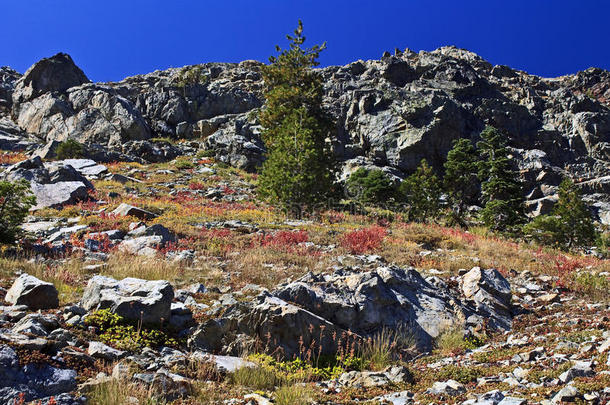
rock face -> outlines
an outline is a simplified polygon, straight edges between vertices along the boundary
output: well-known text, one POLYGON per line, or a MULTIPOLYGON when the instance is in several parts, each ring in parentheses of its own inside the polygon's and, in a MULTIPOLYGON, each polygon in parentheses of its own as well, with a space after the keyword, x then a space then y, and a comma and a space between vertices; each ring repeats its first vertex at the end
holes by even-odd
POLYGON ((173 288, 169 282, 163 280, 149 281, 133 278, 126 278, 119 281, 105 276, 94 276, 89 281, 83 294, 82 305, 86 310, 104 309, 108 308, 113 312, 131 321, 141 322, 147 324, 158 324, 169 322, 171 314, 171 302, 174 296, 173 288))
POLYGON ((279 287, 271 293, 263 292, 251 302, 239 302, 229 305, 221 315, 202 324, 193 334, 190 340, 191 346, 202 350, 235 354, 245 348, 241 346, 262 341, 262 346, 281 351, 290 358, 314 342, 322 342, 322 350, 331 353, 347 341, 372 336, 384 330, 398 331, 403 337, 408 338, 421 350, 429 350, 435 337, 449 328, 489 327, 493 329, 508 330, 511 325, 510 299, 505 303, 507 282, 496 270, 483 272, 492 275, 494 283, 489 283, 489 277, 472 281, 472 290, 486 289, 487 297, 499 300, 504 306, 474 305, 463 299, 459 292, 452 290, 439 279, 427 281, 414 269, 403 269, 396 267, 380 267, 375 270, 366 272, 341 269, 330 275, 307 275, 296 281, 279 287), (341 339, 333 338, 335 334, 341 339), (274 337, 270 342, 268 336, 274 337))
MULTIPOLYGON (((344 176, 358 166, 378 167, 402 177, 411 173, 423 157, 439 171, 453 140, 461 137, 476 141, 484 125, 493 125, 505 133, 520 171, 531 215, 547 212, 552 206, 561 177, 567 175, 581 183, 592 209, 604 223, 610 219, 610 199, 606 179, 610 163, 610 72, 593 68, 577 74, 550 79, 535 76, 503 66, 494 66, 472 52, 452 47, 443 47, 433 51, 416 53, 407 49, 394 55, 385 54, 380 60, 361 61, 320 69, 325 85, 324 104, 335 119, 336 129, 331 138, 335 154, 344 167, 344 176)), ((210 63, 199 65, 205 78, 196 84, 182 85, 178 77, 192 66, 131 77, 117 83, 91 84, 67 55, 60 54, 37 63, 23 76, 7 68, 0 70, 0 114, 16 122, 19 131, 35 135, 47 141, 71 138, 113 149, 115 153, 136 155, 144 160, 159 161, 175 157, 179 149, 147 142, 151 137, 190 138, 204 139, 206 148, 214 151, 217 159, 238 167, 252 170, 264 160, 264 149, 255 112, 263 105, 260 62, 246 61, 238 64, 210 63)))
POLYGON ((29 308, 34 310, 43 309, 57 308, 59 304, 58 293, 53 284, 45 282, 27 274, 21 274, 15 281, 6 294, 5 300, 14 305, 25 305, 29 308))

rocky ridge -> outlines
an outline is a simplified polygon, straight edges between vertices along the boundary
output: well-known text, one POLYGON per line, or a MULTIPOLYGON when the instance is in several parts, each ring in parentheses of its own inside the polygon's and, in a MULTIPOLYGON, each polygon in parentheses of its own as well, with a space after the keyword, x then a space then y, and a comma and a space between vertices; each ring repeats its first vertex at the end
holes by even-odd
MULTIPOLYGON (((472 52, 452 47, 443 47, 431 52, 396 51, 393 56, 386 52, 380 60, 361 61, 320 69, 325 85, 324 103, 336 120, 336 130, 331 140, 336 155, 344 167, 343 177, 359 166, 378 167, 397 177, 408 175, 424 157, 439 170, 453 140, 460 138, 475 139, 486 124, 496 126, 506 134, 524 180, 529 212, 534 215, 548 211, 556 199, 556 188, 563 176, 570 176, 580 184, 592 209, 603 223, 609 222, 610 202, 608 195, 610 147, 610 74, 605 70, 592 68, 577 74, 549 79, 536 76, 504 66, 494 66, 472 52)), ((90 145, 91 155, 101 162, 122 159, 157 162, 169 160, 198 148, 211 150, 222 161, 243 169, 253 170, 264 160, 264 146, 259 137, 260 128, 253 113, 263 105, 260 62, 245 61, 238 64, 212 63, 197 65, 203 71, 198 81, 191 84, 180 82, 181 73, 194 67, 153 72, 110 83, 91 83, 68 55, 59 54, 34 64, 23 76, 8 68, 0 70, 0 145, 5 148, 25 148, 24 140, 34 137, 44 142, 59 141, 72 138, 90 145), (176 145, 155 141, 161 137, 175 139, 192 139, 198 141, 176 145)))

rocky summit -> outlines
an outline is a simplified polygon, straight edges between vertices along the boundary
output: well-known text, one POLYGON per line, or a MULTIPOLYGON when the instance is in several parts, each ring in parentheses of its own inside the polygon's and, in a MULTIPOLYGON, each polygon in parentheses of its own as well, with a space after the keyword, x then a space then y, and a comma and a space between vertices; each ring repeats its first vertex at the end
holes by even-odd
POLYGON ((360 167, 379 168, 394 182, 411 175, 423 157, 439 172, 455 139, 477 140, 486 125, 493 125, 506 137, 524 187, 528 214, 548 214, 558 199, 558 187, 563 177, 573 178, 601 231, 596 248, 587 244, 571 251, 552 243, 543 246, 525 236, 495 233, 475 222, 466 230, 448 221, 410 221, 405 210, 344 204, 299 216, 260 200, 258 168, 266 157, 259 120, 264 91, 260 62, 210 63, 158 71, 110 83, 93 83, 68 55, 62 53, 39 61, 23 74, 6 67, 0 68, 0 193, 0 296, 0 404, 171 404, 175 405, 438 404, 548 405, 568 402, 602 404, 610 402, 610 266, 607 229, 610 219, 610 73, 599 68, 557 78, 542 78, 503 66, 493 66, 472 52, 446 46, 431 52, 396 51, 379 59, 319 69, 324 85, 323 103, 336 123, 329 142, 341 167, 341 182, 360 167), (16 209, 7 185, 31 191, 37 202, 16 209), (16 227, 10 236, 3 227, 16 227))

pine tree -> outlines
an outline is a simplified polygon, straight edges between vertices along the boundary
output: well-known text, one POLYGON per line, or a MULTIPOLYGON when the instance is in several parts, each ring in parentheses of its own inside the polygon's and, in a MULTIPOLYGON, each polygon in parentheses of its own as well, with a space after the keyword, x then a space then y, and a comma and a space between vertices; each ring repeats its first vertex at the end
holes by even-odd
POLYGON ((512 167, 512 162, 503 135, 495 128, 487 126, 481 134, 481 140, 477 144, 481 160, 479 164, 479 179, 481 183, 481 193, 484 206, 480 213, 480 217, 484 224, 491 229, 502 231, 510 231, 525 221, 524 206, 521 183, 518 179, 518 174, 512 167))
POLYGON ((36 198, 31 193, 29 181, 24 180, 14 182, 0 181, 0 243, 14 243, 16 238, 19 237, 22 231, 20 225, 28 214, 30 208, 36 204, 36 198))
POLYGON ((459 223, 464 224, 464 217, 467 204, 475 202, 479 187, 477 175, 479 158, 471 141, 467 139, 461 138, 453 142, 453 147, 449 152, 444 166, 445 172, 443 180, 444 184, 444 188, 447 192, 454 219, 459 223))
POLYGON ((555 245, 563 249, 568 250, 575 248, 581 248, 593 245, 597 237, 597 231, 589 210, 583 201, 579 191, 571 180, 567 178, 561 182, 558 191, 558 201, 550 215, 542 215, 537 217, 529 224, 524 227, 524 232, 540 243, 551 245, 555 245))
POLYGON ((409 219, 416 221, 426 222, 437 219, 440 215, 441 208, 440 204, 441 188, 440 181, 425 159, 423 159, 414 173, 405 179, 399 186, 399 193, 403 196, 409 207, 409 219))
POLYGON ((386 205, 386 206, 394 200, 396 192, 396 187, 390 178, 381 170, 377 169, 369 170, 361 167, 351 174, 349 178, 346 182, 346 191, 349 197, 363 204, 370 204, 379 206, 386 205))
POLYGON ((278 46, 279 57, 270 57, 270 64, 263 67, 265 105, 260 115, 260 122, 263 128, 261 135, 267 149, 267 158, 263 165, 259 181, 259 192, 261 196, 288 209, 304 208, 309 209, 327 197, 333 185, 335 168, 330 148, 326 140, 332 129, 332 122, 329 115, 322 107, 323 88, 321 75, 312 68, 318 65, 317 60, 321 51, 325 49, 325 44, 307 48, 301 47, 305 41, 301 20, 293 36, 286 36, 291 42, 289 49, 283 50, 278 46))

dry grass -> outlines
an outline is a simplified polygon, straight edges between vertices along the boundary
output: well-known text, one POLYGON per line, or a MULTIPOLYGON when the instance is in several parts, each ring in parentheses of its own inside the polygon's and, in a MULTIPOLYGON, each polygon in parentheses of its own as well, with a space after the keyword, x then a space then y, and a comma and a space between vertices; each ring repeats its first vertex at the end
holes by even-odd
POLYGON ((283 386, 277 389, 274 394, 275 401, 274 403, 278 405, 304 405, 311 404, 313 401, 312 388, 300 384, 288 386, 283 386))

